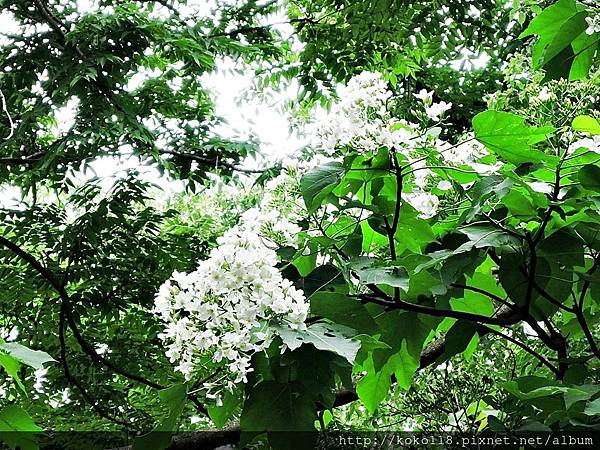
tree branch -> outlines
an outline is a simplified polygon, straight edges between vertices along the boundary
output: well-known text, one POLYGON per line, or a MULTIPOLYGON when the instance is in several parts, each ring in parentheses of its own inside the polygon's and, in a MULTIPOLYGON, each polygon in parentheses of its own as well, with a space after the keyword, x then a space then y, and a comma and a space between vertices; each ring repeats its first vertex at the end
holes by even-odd
POLYGON ((396 309, 425 314, 436 317, 445 317, 471 321, 485 324, 506 326, 513 325, 524 319, 525 315, 520 311, 515 312, 514 316, 510 317, 492 317, 471 313, 459 311, 439 309, 431 307, 408 302, 402 300, 394 301, 385 300, 368 294, 359 294, 358 297, 364 302, 378 304, 391 310, 396 309))
MULTIPOLYGON (((586 280, 583 285, 580 295, 579 302, 575 301, 574 308, 576 317, 589 344, 592 352, 596 358, 600 359, 600 350, 590 329, 585 318, 584 311, 584 303, 587 292, 591 284, 591 280, 586 280)), ((588 271, 588 275, 594 274, 600 264, 600 258, 596 257, 593 265, 588 271)))
MULTIPOLYGON (((62 283, 46 268, 33 256, 22 249, 17 245, 0 235, 0 245, 7 248, 31 266, 52 286, 59 295, 62 301, 61 310, 75 338, 82 349, 92 360, 99 364, 107 367, 116 373, 124 377, 156 389, 164 389, 165 387, 160 384, 149 380, 139 375, 130 373, 121 368, 106 358, 96 352, 95 348, 88 342, 85 339, 79 330, 77 324, 72 315, 72 305, 70 297, 62 283)), ((202 405, 198 403, 196 405, 203 414, 207 414, 206 408, 202 405)))
POLYGON ((113 416, 100 407, 86 389, 81 382, 72 375, 69 368, 67 358, 65 336, 65 320, 64 303, 61 307, 59 319, 59 338, 61 355, 60 360, 66 379, 79 390, 81 394, 86 401, 99 416, 119 425, 126 427, 126 429, 131 429, 132 423, 130 422, 126 422, 118 418, 113 416))
POLYGON ((483 328, 487 330, 488 333, 492 333, 516 345, 528 353, 533 356, 552 371, 555 375, 559 376, 559 370, 553 365, 544 357, 536 351, 530 347, 514 338, 506 334, 488 327, 482 326, 483 328))

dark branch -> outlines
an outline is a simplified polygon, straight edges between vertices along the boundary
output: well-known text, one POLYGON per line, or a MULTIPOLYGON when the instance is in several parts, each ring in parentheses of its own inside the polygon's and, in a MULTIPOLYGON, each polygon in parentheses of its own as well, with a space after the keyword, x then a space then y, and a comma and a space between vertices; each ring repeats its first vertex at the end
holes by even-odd
POLYGON ((439 309, 431 307, 408 302, 401 300, 392 301, 384 299, 367 294, 359 294, 358 297, 364 302, 378 304, 391 310, 396 309, 425 314, 436 317, 446 317, 476 322, 484 324, 507 326, 513 325, 524 319, 525 315, 520 311, 516 312, 512 317, 499 317, 498 315, 492 317, 471 313, 459 311, 439 309))
MULTIPOLYGON (((79 330, 76 322, 73 317, 71 299, 64 286, 58 279, 33 256, 23 250, 17 245, 0 235, 0 245, 7 248, 31 266, 54 288, 61 298, 62 304, 61 309, 69 326, 75 338, 82 349, 92 360, 99 364, 107 367, 116 373, 124 377, 156 389, 164 389, 164 386, 149 380, 139 375, 130 373, 126 371, 96 352, 95 348, 85 339, 79 330)), ((195 404, 202 413, 207 414, 206 408, 199 403, 195 404)))

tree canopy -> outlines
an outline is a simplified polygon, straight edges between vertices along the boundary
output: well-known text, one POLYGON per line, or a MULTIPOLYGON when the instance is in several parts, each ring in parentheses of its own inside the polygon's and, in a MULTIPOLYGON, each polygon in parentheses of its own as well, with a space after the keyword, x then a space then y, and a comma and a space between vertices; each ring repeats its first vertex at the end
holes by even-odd
POLYGON ((267 448, 334 448, 325 431, 380 430, 491 432, 599 430, 600 398, 600 271, 600 8, 595 1, 331 0, 214 1, 140 0, 0 0, 0 101, 0 439, 12 448, 115 448, 126 442, 134 449, 263 445, 267 448), (218 72, 229 60, 238 74, 253 74, 253 95, 277 96, 296 88, 285 109, 291 126, 308 144, 299 151, 267 155, 258 139, 226 135, 206 78, 218 72), (94 173, 94 163, 108 160, 128 168, 121 174, 94 173), (112 432, 82 435, 77 445, 55 431, 112 432), (175 195, 160 193, 165 184, 178 187, 175 195))

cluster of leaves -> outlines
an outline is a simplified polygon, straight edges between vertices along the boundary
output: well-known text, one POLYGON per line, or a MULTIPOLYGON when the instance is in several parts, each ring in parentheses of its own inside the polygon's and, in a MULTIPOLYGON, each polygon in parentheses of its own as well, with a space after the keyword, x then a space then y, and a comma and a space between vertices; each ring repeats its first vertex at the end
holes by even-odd
POLYGON ((299 99, 290 106, 296 110, 302 105, 328 101, 329 95, 337 83, 345 83, 353 76, 365 70, 382 73, 398 96, 399 116, 408 118, 416 103, 412 94, 424 89, 436 92, 443 100, 461 106, 452 111, 453 131, 459 134, 470 128, 470 119, 486 107, 482 100, 486 94, 497 91, 501 87, 502 65, 512 53, 519 49, 518 37, 525 21, 533 16, 529 10, 515 3, 502 0, 467 1, 459 0, 437 2, 423 1, 409 2, 389 0, 342 1, 334 0, 314 1, 290 2, 288 13, 297 36, 304 46, 298 55, 292 53, 289 62, 264 76, 265 82, 279 83, 281 79, 290 78, 298 80, 302 88, 299 99), (523 15, 522 22, 514 19, 519 13, 523 15))
MULTIPOLYGON (((471 349, 478 336, 493 333, 515 342, 539 360, 546 371, 561 382, 539 377, 538 381, 561 385, 560 390, 545 390, 539 396, 552 395, 594 378, 598 355, 594 332, 596 304, 595 293, 597 215, 594 198, 598 193, 594 179, 598 161, 596 153, 580 146, 569 152, 569 142, 552 136, 557 130, 550 126, 539 128, 526 125, 524 119, 508 112, 487 111, 473 118, 476 137, 505 163, 497 174, 483 177, 473 172, 431 167, 449 178, 458 189, 466 183, 470 186, 460 194, 460 207, 440 213, 433 224, 420 220, 410 206, 401 202, 405 168, 384 150, 369 158, 348 156, 343 163, 319 167, 303 179, 303 193, 309 209, 328 203, 340 212, 328 218, 338 230, 348 219, 341 206, 351 193, 353 206, 370 212, 366 221, 358 220, 334 238, 317 238, 320 252, 330 252, 347 279, 356 278, 365 289, 353 289, 355 294, 324 293, 310 298, 312 313, 355 328, 358 335, 367 333, 380 344, 363 354, 364 341, 353 371, 364 374, 357 383, 357 395, 371 413, 386 396, 392 382, 405 389, 410 388, 415 371, 422 365, 424 347, 438 332, 445 331, 445 349, 436 362, 471 349), (557 363, 550 363, 547 358, 500 329, 525 321, 545 346, 545 352, 556 352, 557 363), (542 179, 550 189, 547 194, 532 189, 542 179), (356 325, 375 321, 376 325, 369 331, 356 325), (361 308, 353 315, 348 314, 348 308, 361 308), (541 149, 534 145, 547 140, 541 149), (323 308, 322 301, 333 309, 323 308), (362 256, 375 253, 376 258, 362 256)), ((598 419, 592 415, 572 421, 568 404, 563 411, 554 406, 552 417, 541 420, 547 426, 591 426, 598 419)), ((582 115, 573 121, 572 131, 599 132, 597 119, 582 115)), ((593 401, 594 390, 577 402, 593 401)), ((527 409, 519 412, 533 420, 527 409)), ((520 392, 528 392, 534 388, 523 387, 520 392)))
MULTIPOLYGON (((16 329, 16 339, 31 348, 42 349, 58 361, 38 371, 20 369, 22 363, 40 369, 44 359, 29 359, 27 353, 19 353, 20 344, 9 342, 2 349, 0 363, 10 377, 2 381, 2 397, 8 401, 15 401, 32 416, 38 426, 55 430, 120 430, 149 430, 164 413, 165 405, 156 395, 156 388, 170 385, 178 380, 162 351, 148 348, 159 348, 160 324, 147 314, 158 286, 175 270, 184 271, 194 269, 198 256, 207 253, 219 235, 237 221, 237 214, 230 204, 239 203, 238 214, 253 203, 254 193, 232 198, 212 191, 183 197, 174 203, 174 208, 158 210, 148 195, 151 187, 132 176, 118 181, 108 192, 103 192, 96 179, 88 182, 70 196, 61 196, 59 204, 48 196, 41 196, 39 205, 27 210, 2 211, 2 236, 44 264, 48 271, 65 283, 67 300, 27 261, 16 258, 11 250, 3 249, 0 282, 2 292, 0 327, 7 336, 16 329), (104 357, 123 373, 118 377, 101 362, 104 357), (207 204, 211 209, 202 210, 188 209, 207 204), (126 377, 130 374, 136 377, 135 384, 126 377), (227 203, 227 212, 219 215, 218 204, 223 212, 227 203), (67 302, 71 309, 68 313, 64 306, 67 302), (132 354, 145 356, 132 359, 132 354)), ((194 415, 195 408, 191 403, 186 405, 188 417, 194 415)))
MULTIPOLYGON (((578 137, 598 135, 597 33, 588 36, 582 26, 591 10, 586 3, 564 0, 518 9, 524 15, 514 23, 507 2, 310 1, 219 6, 217 18, 186 18, 180 2, 100 1, 100 8, 82 14, 71 1, 0 0, 0 5, 22 31, 0 47, 4 70, 0 74, 0 88, 5 97, 0 149, 0 182, 23 190, 23 202, 17 210, 0 206, 0 322, 5 337, 18 330, 17 342, 0 343, 1 394, 8 404, 0 410, 0 431, 52 429, 156 431, 136 441, 135 448, 166 447, 182 418, 204 416, 195 426, 185 421, 186 431, 239 421, 243 446, 264 433, 273 448, 316 446, 316 429, 366 423, 334 412, 339 406, 360 400, 359 415, 373 426, 394 426, 394 414, 416 429, 444 428, 446 422, 469 429, 583 429, 600 427, 598 334, 600 161, 595 150, 572 145, 578 137), (307 331, 281 333, 267 353, 254 355, 251 376, 243 391, 226 396, 223 406, 201 404, 196 385, 183 383, 164 356, 157 337, 160 327, 148 312, 158 286, 175 271, 190 271, 257 194, 183 196, 169 210, 151 198, 152 189, 134 170, 107 189, 100 179, 82 182, 78 171, 102 156, 133 156, 195 186, 216 166, 223 175, 233 174, 239 161, 256 150, 255 143, 224 140, 211 131, 219 121, 199 77, 215 68, 219 57, 234 57, 275 79, 297 79, 305 91, 299 100, 316 99, 326 90, 365 68, 385 73, 397 98, 395 115, 412 119, 414 92, 426 86, 459 107, 443 132, 450 141, 470 129, 503 166, 494 174, 481 175, 467 166, 450 167, 434 152, 423 159, 428 169, 452 185, 435 217, 426 220, 402 198, 414 181, 411 163, 389 147, 361 155, 352 151, 304 175, 299 187, 309 215, 301 222, 305 247, 280 249, 282 273, 304 291, 312 307, 307 331), (522 42, 516 39, 532 13, 536 14, 521 36, 538 35, 533 44, 533 70, 546 69, 545 74, 504 80, 502 61, 522 42), (303 47, 297 52, 262 20, 282 7, 303 47), (462 72, 446 64, 466 53, 491 56, 485 69, 462 72), (73 126, 61 133, 56 126, 57 110, 72 101, 76 103, 73 126), (524 103, 519 96, 539 96, 545 80, 560 77, 586 80, 574 85, 561 80, 547 84, 552 100, 524 103), (491 342, 501 341, 517 356, 510 372, 491 342), (448 384, 466 389, 462 397, 445 403, 436 392, 448 384), (496 369, 489 378, 467 381, 464 376, 491 363, 496 369), (506 88, 485 112, 484 94, 506 88), (416 372, 452 360, 455 370, 416 372), (424 421, 423 412, 433 407, 442 412, 424 421), (147 76, 139 87, 129 85, 135 75, 147 76), (46 371, 40 389, 33 369, 46 371), (284 433, 304 430, 303 440, 284 433)), ((9 445, 35 449, 35 442, 12 441, 2 434, 9 445)))
POLYGON ((599 56, 600 44, 600 38, 597 32, 588 33, 589 23, 585 19, 597 13, 593 8, 593 3, 579 2, 575 0, 561 0, 540 12, 519 37, 521 38, 536 35, 537 39, 532 49, 532 66, 533 70, 542 69, 546 72, 547 79, 560 78, 567 78, 571 80, 578 80, 587 78, 590 70, 599 56))
POLYGON ((427 66, 438 65, 442 62, 457 59, 462 51, 477 55, 483 52, 496 53, 503 51, 498 46, 498 40, 505 39, 506 27, 510 20, 510 12, 503 1, 489 1, 467 2, 461 0, 434 3, 428 2, 409 2, 382 0, 370 0, 354 2, 324 0, 295 2, 290 5, 290 16, 296 20, 294 24, 300 39, 306 46, 300 57, 301 68, 298 76, 307 93, 319 91, 319 81, 326 85, 333 80, 346 81, 359 72, 376 68, 383 73, 388 73, 393 81, 416 75, 427 66), (444 34, 439 33, 440 27, 446 28, 444 34))
MULTIPOLYGON (((201 86, 201 76, 214 70, 217 59, 227 57, 249 63, 258 59, 267 62, 282 53, 274 32, 245 39, 248 29, 274 10, 272 6, 223 4, 215 6, 215 15, 188 17, 170 2, 104 1, 89 3, 89 10, 78 10, 78 1, 38 1, 4 0, 0 2, 1 20, 16 32, 3 35, 0 47, 2 107, 0 122, 0 184, 21 190, 21 203, 13 209, 2 201, 1 207, 0 325, 3 335, 35 349, 42 349, 58 362, 34 372, 24 367, 32 363, 5 350, 0 352, 7 377, 2 379, 2 397, 12 405, 2 412, 19 417, 32 417, 40 426, 57 430, 151 429, 164 408, 154 390, 169 385, 177 378, 161 352, 147 350, 158 345, 158 327, 146 313, 157 287, 175 270, 190 270, 199 256, 204 255, 224 228, 231 226, 245 205, 253 202, 249 195, 241 199, 238 210, 229 209, 226 214, 194 212, 192 217, 182 214, 184 199, 172 209, 155 203, 156 192, 135 169, 111 181, 106 175, 90 180, 87 171, 91 163, 107 156, 116 160, 134 157, 168 175, 188 181, 191 189, 206 181, 207 172, 215 169, 225 176, 232 173, 239 160, 256 152, 256 142, 221 138, 211 130, 218 122, 209 92, 201 86)), ((30 421, 3 422, 2 431, 40 430, 30 421)), ((199 200, 192 196, 190 204, 214 208, 216 200, 199 200)), ((224 195, 220 202, 237 203, 224 195)), ((187 405, 192 415, 196 407, 187 405)))
MULTIPOLYGON (((454 185, 457 207, 445 208, 432 220, 424 221, 410 205, 402 201, 403 191, 411 185, 411 163, 392 150, 384 148, 360 156, 352 152, 341 161, 319 166, 304 176, 300 185, 305 204, 320 232, 308 239, 310 249, 332 263, 318 266, 318 258, 307 261, 302 252, 284 254, 289 263, 284 273, 306 292, 315 321, 346 327, 343 333, 361 342, 360 350, 352 360, 356 394, 370 415, 375 412, 393 385, 409 390, 419 367, 438 364, 462 353, 472 354, 482 336, 495 335, 518 347, 529 358, 524 367, 537 362, 536 377, 523 374, 508 383, 495 380, 504 395, 485 395, 485 403, 499 414, 481 416, 477 406, 465 405, 465 414, 480 426, 496 430, 515 429, 573 429, 597 426, 598 418, 593 412, 596 390, 583 383, 595 382, 599 356, 595 330, 597 303, 594 279, 598 264, 596 195, 597 148, 573 144, 573 133, 600 133, 597 119, 590 116, 576 116, 570 126, 557 129, 550 125, 538 127, 526 124, 525 119, 513 113, 488 110, 473 118, 474 135, 504 164, 494 175, 483 175, 464 167, 443 166, 434 152, 426 158, 428 168, 454 185), (515 332, 514 326, 525 323, 530 329, 537 342, 515 332), (545 410, 535 403, 542 398, 546 403, 545 410), (567 393, 578 398, 555 399, 567 393), (350 216, 348 208, 363 212, 350 216), (583 411, 570 409, 576 403, 583 411)), ((328 405, 324 399, 314 398, 310 405, 290 402, 287 411, 277 410, 278 416, 295 417, 295 429, 312 429, 319 405, 328 405)), ((283 431, 275 419, 249 417, 245 405, 241 415, 241 428, 274 433, 283 431)), ((250 381, 245 392, 249 400, 265 380, 250 381)), ((330 348, 333 354, 344 355, 343 345, 330 348)), ((278 434, 274 434, 269 444, 279 447, 278 434)), ((336 374, 338 387, 344 385, 343 374, 336 374)), ((295 362, 301 367, 309 362, 303 359, 295 362)), ((304 343, 315 344, 305 335, 304 343)))
POLYGON ((188 179, 194 183, 204 180, 207 170, 219 166, 226 175, 238 160, 254 153, 257 146, 252 142, 239 142, 220 138, 211 130, 218 121, 208 92, 200 85, 200 77, 215 68, 217 58, 230 57, 249 62, 259 55, 267 61, 280 53, 272 33, 264 33, 244 45, 239 41, 243 33, 223 33, 223 27, 246 26, 272 10, 254 5, 251 15, 223 6, 221 13, 230 21, 214 23, 212 18, 196 18, 192 24, 172 13, 155 12, 158 2, 104 1, 91 11, 78 11, 72 1, 55 2, 35 1, 5 0, 0 5, 7 19, 16 22, 20 35, 10 35, 10 44, 2 46, 1 55, 4 69, 0 79, 0 86, 6 97, 6 109, 14 118, 12 129, 8 116, 2 118, 2 135, 12 138, 2 146, 0 174, 2 180, 29 187, 40 181, 65 189, 70 185, 66 175, 84 167, 89 162, 106 155, 134 154, 177 177, 188 179), (57 112, 70 101, 75 103, 74 119, 68 130, 60 132, 51 124, 57 120, 57 112), (146 76, 139 86, 132 82, 133 76, 146 76))

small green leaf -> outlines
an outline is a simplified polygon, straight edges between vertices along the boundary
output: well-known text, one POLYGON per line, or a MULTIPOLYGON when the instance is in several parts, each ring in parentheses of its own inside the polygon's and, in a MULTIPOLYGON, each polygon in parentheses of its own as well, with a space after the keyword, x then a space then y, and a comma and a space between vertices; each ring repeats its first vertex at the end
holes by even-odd
POLYGON ((0 367, 3 367, 11 378, 13 378, 22 391, 26 393, 26 390, 18 373, 19 367, 20 369, 20 364, 18 360, 7 354, 0 354, 0 367))
POLYGON ((300 185, 301 194, 310 213, 315 211, 320 205, 324 197, 331 192, 334 188, 341 180, 345 172, 343 165, 338 162, 332 162, 315 168, 301 178, 300 185))
POLYGON ((459 320, 447 331, 445 339, 445 349, 443 354, 443 358, 439 359, 440 362, 447 360, 453 356, 463 352, 468 348, 473 339, 476 334, 477 328, 477 324, 473 322, 459 320))
POLYGON ((43 429, 36 425, 27 412, 17 405, 9 405, 0 410, 0 441, 3 441, 12 448, 20 448, 24 450, 37 450, 39 447, 37 443, 37 438, 36 433, 41 432, 43 429))
POLYGON ((461 245, 458 249, 454 250, 455 254, 470 250, 474 248, 509 246, 518 244, 518 239, 503 231, 488 225, 469 225, 459 229, 458 231, 468 236, 469 240, 467 243, 461 245))
POLYGON ((232 393, 226 390, 223 399, 223 403, 221 406, 211 405, 207 408, 211 419, 217 428, 222 429, 229 420, 231 418, 241 402, 241 397, 239 392, 232 393))
POLYGON ((270 431, 314 431, 314 422, 317 418, 315 400, 299 381, 288 383, 281 383, 274 381, 264 381, 249 389, 240 420, 240 425, 243 431, 255 431, 259 432, 270 431))
POLYGON ((338 324, 344 325, 354 329, 361 333, 374 334, 377 330, 377 325, 363 304, 358 301, 343 294, 335 293, 327 293, 321 292, 313 295, 310 300, 310 310, 312 314, 326 318, 338 324))
MULTIPOLYGON (((576 0, 560 0, 545 9, 533 19, 528 27, 519 37, 522 38, 533 35, 540 36, 533 47, 532 60, 534 69, 541 68, 566 49, 569 48, 571 43, 579 36, 583 33, 587 26, 585 19, 586 15, 586 11, 578 11, 576 0)), ((566 66, 567 74, 571 61, 566 66)))
POLYGON ((158 391, 159 398, 163 404, 167 406, 169 413, 167 417, 163 420, 150 432, 135 439, 131 450, 164 450, 171 444, 171 432, 177 431, 178 422, 185 405, 187 393, 187 384, 176 384, 168 388, 158 391))
POLYGON ((330 291, 340 287, 346 287, 346 283, 344 279, 343 275, 339 269, 333 266, 328 264, 316 268, 305 277, 297 282, 298 288, 302 289, 306 297, 309 298, 315 293, 321 291, 330 291))
POLYGON ((577 131, 582 132, 589 133, 593 135, 600 135, 600 125, 596 119, 592 117, 584 115, 582 115, 575 118, 572 123, 572 128, 577 131))
POLYGON ((355 271, 361 282, 366 285, 371 284, 382 284, 394 287, 398 287, 407 293, 409 286, 409 277, 405 268, 398 266, 373 266, 377 261, 373 259, 364 257, 353 260, 348 266, 355 271))
POLYGON ((584 414, 592 416, 600 415, 600 398, 597 399, 587 403, 584 412, 584 414))
POLYGON ((358 396, 369 412, 372 413, 376 410, 381 401, 388 395, 391 384, 391 377, 393 373, 393 368, 392 364, 385 364, 381 370, 375 370, 373 358, 369 357, 362 368, 367 372, 357 383, 356 391, 358 396))
POLYGON ((587 78, 594 61, 594 57, 600 44, 600 38, 594 34, 590 35, 583 33, 575 39, 571 44, 575 56, 569 73, 569 81, 582 80, 587 78))

